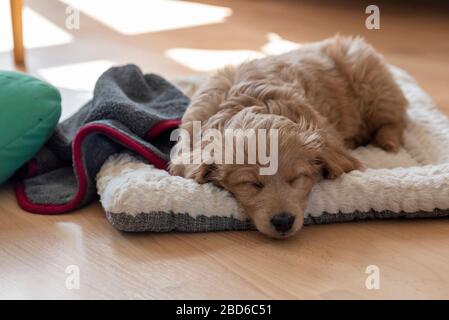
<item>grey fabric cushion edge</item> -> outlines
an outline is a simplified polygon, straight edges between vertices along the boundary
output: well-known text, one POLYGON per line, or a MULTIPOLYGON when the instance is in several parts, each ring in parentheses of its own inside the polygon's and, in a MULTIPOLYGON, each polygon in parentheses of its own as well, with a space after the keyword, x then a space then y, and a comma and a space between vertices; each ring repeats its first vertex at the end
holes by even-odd
MULTIPOLYGON (((255 230, 253 223, 249 220, 243 221, 232 217, 216 216, 209 217, 202 215, 195 218, 186 213, 170 213, 164 212, 142 213, 135 215, 131 215, 124 213, 116 213, 106 212, 107 218, 113 227, 121 231, 130 232, 170 232, 174 231, 183 232, 199 232, 222 231, 251 230, 255 230)), ((379 219, 409 219, 432 218, 440 218, 449 216, 449 209, 435 209, 434 211, 428 212, 421 211, 412 213, 385 211, 379 212, 372 210, 367 212, 341 213, 334 214, 324 213, 318 217, 309 216, 305 218, 304 224, 309 225, 379 219)))

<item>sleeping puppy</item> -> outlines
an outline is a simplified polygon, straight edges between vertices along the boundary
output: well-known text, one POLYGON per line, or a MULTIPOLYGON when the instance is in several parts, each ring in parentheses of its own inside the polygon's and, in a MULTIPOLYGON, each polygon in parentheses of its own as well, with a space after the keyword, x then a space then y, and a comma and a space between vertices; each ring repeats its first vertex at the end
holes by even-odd
MULTIPOLYGON (((400 146, 406 121, 405 109, 407 101, 394 80, 380 54, 361 38, 337 36, 317 43, 307 44, 294 51, 247 62, 235 67, 228 67, 211 76, 194 96, 182 120, 181 128, 192 134, 194 121, 200 121, 202 130, 212 128, 223 132, 227 129, 276 129, 279 136, 275 142, 268 140, 267 144, 277 143, 278 169, 275 174, 265 175, 260 174, 261 162, 240 164, 226 163, 182 163, 173 159, 169 169, 172 174, 194 179, 200 183, 212 183, 231 192, 260 232, 275 238, 284 238, 292 235, 302 227, 308 196, 314 185, 322 178, 334 179, 345 173, 362 168, 360 162, 348 153, 348 149, 371 143, 389 152, 396 152, 400 146)), ((190 141, 188 147, 192 150, 191 159, 205 147, 203 142, 194 144, 190 141)))

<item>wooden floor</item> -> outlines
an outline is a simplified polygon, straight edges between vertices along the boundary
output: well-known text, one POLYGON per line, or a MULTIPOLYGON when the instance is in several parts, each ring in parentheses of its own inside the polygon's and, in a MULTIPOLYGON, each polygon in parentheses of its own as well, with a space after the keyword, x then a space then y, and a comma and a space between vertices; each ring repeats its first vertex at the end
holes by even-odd
MULTIPOLYGON (((0 298, 176 298, 213 299, 220 298, 309 298, 313 299, 350 298, 449 298, 449 220, 373 221, 305 227, 296 237, 283 241, 271 240, 256 232, 238 232, 195 234, 127 234, 116 231, 109 225, 98 202, 70 214, 54 216, 31 215, 18 208, 11 186, 0 186, 0 298), (366 267, 374 264, 380 269, 380 290, 368 290, 365 285, 366 267), (80 288, 69 290, 66 286, 71 264, 80 269, 80 288)), ((58 67, 91 65, 92 61, 104 66, 106 60, 115 63, 135 62, 147 72, 156 72, 168 77, 204 70, 243 52, 260 52, 267 43, 267 35, 274 32, 283 39, 295 42, 314 41, 339 33, 363 35, 383 53, 389 62, 408 70, 432 96, 443 111, 449 115, 449 18, 442 8, 415 7, 407 3, 392 8, 381 2, 381 30, 365 29, 365 7, 351 2, 335 5, 333 1, 207 1, 211 6, 192 7, 192 10, 212 10, 209 14, 202 12, 193 20, 200 25, 161 30, 148 29, 138 32, 103 23, 92 13, 80 12, 80 30, 65 29, 65 4, 53 0, 27 1, 28 11, 40 17, 69 35, 70 40, 60 44, 37 45, 27 50, 27 71, 48 78, 63 90, 65 114, 73 112, 77 102, 87 98, 90 94, 65 81, 74 77, 74 69, 59 69, 65 77, 57 78, 58 67), (201 17, 216 17, 223 20, 201 25, 201 17)), ((11 52, 0 51, 0 66, 13 69, 11 52)), ((47 33, 40 31, 31 40, 48 38, 47 33)), ((279 45, 285 42, 274 40, 279 45)))

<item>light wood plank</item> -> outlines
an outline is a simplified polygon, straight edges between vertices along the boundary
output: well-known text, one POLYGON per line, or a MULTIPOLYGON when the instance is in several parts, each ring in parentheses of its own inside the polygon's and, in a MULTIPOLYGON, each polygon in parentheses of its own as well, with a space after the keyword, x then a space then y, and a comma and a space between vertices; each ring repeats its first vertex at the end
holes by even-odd
MULTIPOLYGON (((11 186, 0 187, 0 298, 194 298, 198 299, 219 298, 309 298, 316 299, 339 298, 449 298, 449 219, 372 221, 306 227, 294 238, 284 241, 273 241, 256 232, 238 232, 195 234, 126 234, 114 230, 106 220, 99 204, 95 203, 74 213, 55 216, 34 215, 24 212, 17 207, 11 186), (66 266, 79 265, 81 273, 81 290, 66 290, 66 266), (373 264, 380 267, 381 290, 365 289, 366 267, 373 264)), ((195 72, 167 57, 166 50, 173 48, 192 48, 208 50, 260 50, 269 32, 276 32, 285 39, 298 42, 319 40, 339 32, 346 34, 361 34, 385 55, 388 61, 409 71, 430 94, 445 113, 449 115, 449 44, 448 40, 449 20, 442 10, 393 6, 381 1, 381 31, 366 30, 364 8, 355 2, 310 1, 230 1, 214 0, 206 3, 232 8, 233 13, 225 22, 188 28, 127 36, 118 33, 88 16, 81 16, 81 29, 71 32, 75 41, 66 45, 30 49, 28 67, 33 74, 43 68, 105 58, 120 63, 133 61, 145 70, 160 73, 168 77, 195 72)), ((64 6, 60 2, 42 0, 25 2, 31 8, 63 29, 64 6)))

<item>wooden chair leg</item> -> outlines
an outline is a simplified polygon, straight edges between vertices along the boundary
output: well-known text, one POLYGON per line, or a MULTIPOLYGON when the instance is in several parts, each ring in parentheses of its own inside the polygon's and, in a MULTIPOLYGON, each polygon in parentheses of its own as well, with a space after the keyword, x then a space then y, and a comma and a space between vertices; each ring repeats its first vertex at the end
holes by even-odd
POLYGON ((10 0, 11 13, 12 21, 13 37, 14 47, 14 58, 16 65, 24 65, 24 56, 23 33, 22 12, 23 4, 23 0, 10 0))

